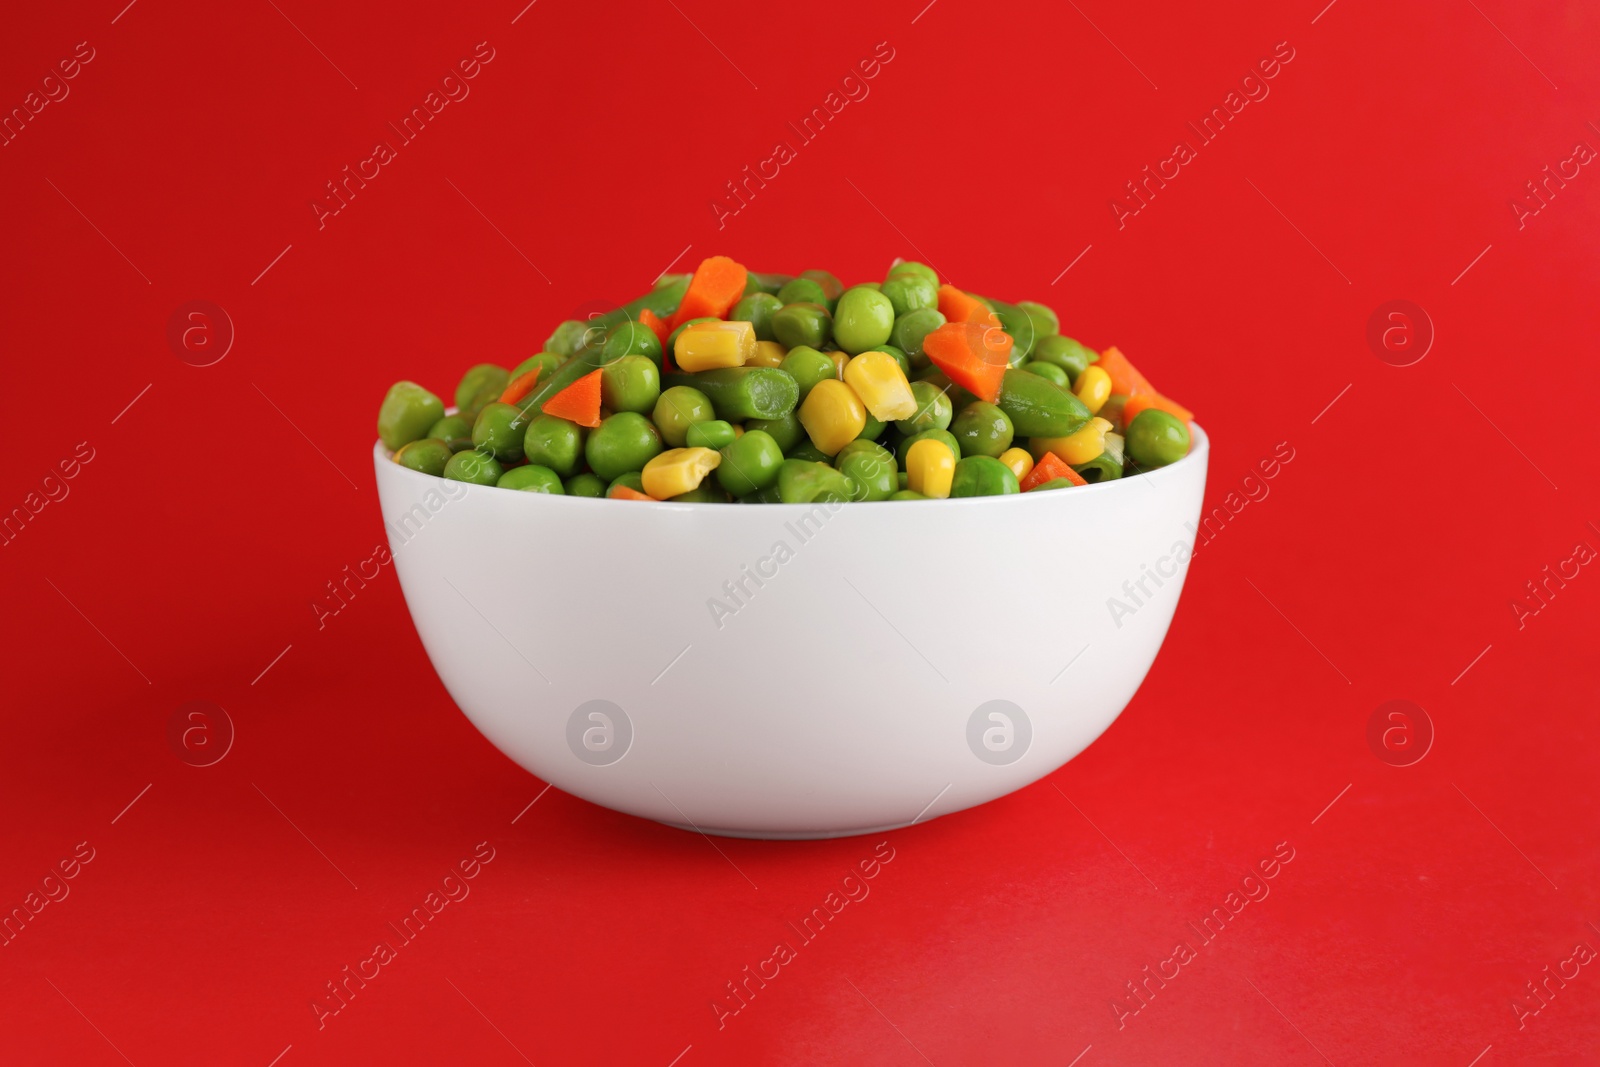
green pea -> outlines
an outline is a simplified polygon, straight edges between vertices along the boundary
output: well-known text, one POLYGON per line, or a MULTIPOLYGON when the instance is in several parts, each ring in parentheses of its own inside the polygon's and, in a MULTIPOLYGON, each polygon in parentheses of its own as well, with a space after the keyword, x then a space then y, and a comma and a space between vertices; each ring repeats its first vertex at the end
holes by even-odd
POLYGON ((778 479, 779 496, 782 504, 847 502, 853 489, 847 476, 825 463, 790 457, 781 464, 778 479))
POLYGON ((408 443, 426 436, 428 429, 446 413, 441 399, 418 384, 410 381, 400 381, 391 386, 382 402, 377 422, 377 431, 385 447, 393 451, 408 443))
POLYGON ((653 409, 651 418, 669 448, 684 447, 688 428, 694 423, 714 420, 715 414, 709 398, 699 390, 686 386, 674 386, 661 393, 653 409))
POLYGON ((951 430, 961 445, 961 455, 978 455, 997 457, 1011 446, 1014 435, 1012 421, 998 406, 982 401, 974 401, 963 408, 953 419, 951 430))
POLYGON ((1125 437, 1126 454, 1141 468, 1152 469, 1173 463, 1187 455, 1191 444, 1190 433, 1185 423, 1169 413, 1152 407, 1139 412, 1128 427, 1125 437))
POLYGON ((865 440, 859 438, 846 444, 834 457, 834 463, 836 467, 840 466, 846 458, 859 452, 884 456, 893 466, 896 462, 893 452, 875 441, 865 440))
POLYGON ((747 437, 750 432, 764 432, 772 437, 782 451, 788 451, 797 445, 805 436, 804 427, 799 423, 797 411, 792 411, 780 417, 766 420, 756 419, 747 419, 744 423, 747 437))
POLYGON ((599 427, 590 433, 584 449, 585 458, 595 474, 602 479, 614 480, 624 473, 641 471, 646 463, 663 450, 661 435, 649 419, 636 412, 619 412, 604 419, 599 427))
POLYGON ((555 471, 540 465, 528 464, 505 471, 495 484, 501 488, 532 492, 565 495, 565 490, 559 477, 555 471))
POLYGON ((528 462, 549 469, 563 477, 570 476, 577 471, 584 453, 584 430, 568 420, 542 413, 530 421, 524 434, 523 451, 528 462))
POLYGON ((904 352, 914 367, 926 366, 928 361, 922 350, 923 341, 927 335, 946 323, 946 317, 934 308, 921 308, 909 312, 895 320, 889 339, 890 343, 904 352))
POLYGON ((546 341, 544 345, 545 350, 563 357, 570 356, 583 347, 586 333, 589 324, 585 321, 568 319, 561 322, 546 341))
POLYGON ((864 282, 858 283, 856 287, 866 288, 882 292, 882 285, 878 282, 864 282))
POLYGON ((914 491, 906 489, 895 491, 888 499, 891 501, 922 500, 929 499, 923 495, 914 491))
POLYGON ((610 491, 620 486, 626 487, 640 493, 644 492, 641 472, 636 470, 623 473, 611 481, 606 489, 609 497, 610 491))
POLYGON ((426 436, 444 441, 450 448, 452 452, 460 451, 472 447, 471 435, 473 422, 461 414, 444 416, 431 426, 426 436))
POLYGON ((895 358, 905 376, 910 379, 914 370, 908 356, 900 349, 892 345, 882 344, 869 350, 887 353, 895 358))
POLYGON ((746 432, 720 449, 722 460, 715 472, 718 483, 728 492, 741 497, 760 491, 775 484, 784 456, 776 439, 765 431, 749 429, 747 424, 746 432))
POLYGON ((774 295, 786 284, 794 279, 790 276, 782 274, 749 272, 747 278, 745 296, 757 291, 774 295))
POLYGON ((729 494, 706 480, 694 489, 682 494, 667 499, 675 502, 696 503, 728 503, 730 499, 729 494))
POLYGON ((446 466, 454 453, 444 441, 430 437, 408 443, 395 453, 393 461, 408 469, 442 478, 446 466))
POLYGON ((586 472, 569 478, 565 483, 565 494, 571 496, 590 498, 603 498, 608 488, 606 482, 593 473, 586 472))
POLYGON ((819 450, 811 440, 807 439, 786 454, 787 458, 800 459, 827 463, 832 461, 833 457, 819 450))
POLYGON ((701 317, 687 320, 671 331, 664 349, 669 352, 674 351, 677 338, 686 327, 699 323, 721 321, 714 317, 701 317))
POLYGON ((1059 318, 1051 308, 1033 301, 1019 301, 1016 307, 1024 313, 1032 323, 1035 337, 1041 339, 1047 336, 1057 335, 1059 331, 1059 318))
POLYGON ((917 411, 912 417, 895 421, 895 426, 903 434, 912 435, 928 429, 948 429, 953 417, 953 406, 945 390, 928 381, 911 382, 911 391, 917 403, 917 411))
POLYGON ((604 366, 601 373, 602 405, 612 412, 626 411, 644 413, 653 409, 660 396, 660 373, 657 363, 646 355, 627 355, 604 366))
POLYGON ((858 434, 856 440, 862 440, 875 441, 882 435, 888 424, 876 418, 869 410, 866 414, 862 431, 858 434))
POLYGON ((889 278, 908 273, 917 275, 932 283, 936 289, 939 284, 939 278, 936 272, 930 267, 919 262, 902 260, 891 267, 888 273, 889 278))
POLYGON ((1086 346, 1071 338, 1058 335, 1050 335, 1039 339, 1031 355, 1031 360, 1055 365, 1067 372, 1074 382, 1090 364, 1098 360, 1098 354, 1086 346))
POLYGON ((825 354, 810 346, 800 345, 790 349, 778 367, 795 379, 800 389, 800 400, 804 400, 814 386, 822 380, 838 378, 838 368, 834 361, 825 354))
POLYGON ((782 307, 782 302, 774 295, 759 291, 745 295, 733 308, 728 315, 729 321, 746 321, 752 324, 757 340, 776 340, 772 328, 772 315, 782 307))
POLYGON ((770 504, 781 503, 781 497, 776 479, 775 478, 773 484, 764 489, 754 493, 747 494, 738 498, 740 503, 749 504, 770 504))
POLYGON ((1121 478, 1124 473, 1123 463, 1105 451, 1099 456, 1086 463, 1073 466, 1073 470, 1079 474, 1089 484, 1121 478))
POLYGON ((702 447, 719 450, 725 447, 735 439, 736 435, 733 427, 729 422, 721 420, 712 420, 693 424, 688 427, 685 437, 686 447, 702 447))
POLYGON ((911 446, 919 440, 928 439, 938 440, 947 445, 958 460, 963 454, 962 444, 949 430, 929 429, 903 438, 899 443, 896 450, 897 461, 901 469, 905 467, 907 455, 911 446))
POLYGON ((474 418, 488 403, 497 399, 510 379, 510 374, 504 367, 487 362, 469 367, 459 383, 454 396, 456 408, 469 418, 474 418))
POLYGON ((792 280, 779 289, 776 295, 781 304, 810 303, 831 307, 830 301, 823 287, 816 281, 802 276, 792 280))
POLYGON ((839 463, 837 469, 846 476, 851 486, 850 499, 854 501, 874 501, 885 500, 898 490, 897 471, 895 462, 887 452, 880 449, 877 453, 862 451, 852 453, 839 463))
POLYGON ((513 368, 509 378, 513 380, 536 368, 540 370, 539 382, 547 381, 552 373, 565 362, 565 358, 555 353, 546 351, 530 357, 513 368))
POLYGON ((820 286, 824 294, 829 301, 835 300, 840 296, 844 289, 840 280, 829 271, 817 269, 810 269, 801 271, 799 278, 814 281, 820 286))
POLYGON ((1064 477, 1058 477, 1036 485, 1029 492, 1056 490, 1070 488, 1076 484, 1069 479, 1064 477))
POLYGON ((880 292, 862 287, 855 287, 840 295, 834 314, 834 340, 848 354, 854 355, 888 342, 895 321, 896 311, 889 298, 880 292))
POLYGON ((638 321, 630 320, 618 325, 608 336, 602 351, 602 364, 608 364, 625 356, 636 355, 646 357, 659 366, 662 358, 662 347, 660 339, 651 328, 638 321))
POLYGON ((1019 483, 1013 471, 997 459, 986 455, 974 455, 962 458, 956 464, 950 491, 950 497, 962 497, 1015 494, 1020 491, 1019 483))
POLYGON ((448 462, 443 473, 443 478, 485 486, 494 486, 504 472, 504 467, 492 456, 476 450, 469 450, 454 454, 448 462))
POLYGON ((890 300, 896 317, 903 316, 913 311, 926 308, 935 308, 937 304, 937 285, 922 275, 912 272, 903 272, 892 276, 881 285, 881 293, 890 300))
POLYGON ((832 318, 827 308, 816 302, 788 303, 772 315, 771 324, 775 339, 787 348, 802 346, 818 348, 828 343, 832 336, 832 318))
POLYGON ((1050 381, 1063 389, 1071 389, 1071 378, 1067 371, 1052 363, 1035 360, 1031 360, 1023 365, 1018 369, 1050 381))
POLYGON ((486 406, 475 421, 472 434, 473 448, 491 453, 502 463, 516 463, 524 457, 523 438, 529 421, 524 412, 514 405, 494 402, 486 406))

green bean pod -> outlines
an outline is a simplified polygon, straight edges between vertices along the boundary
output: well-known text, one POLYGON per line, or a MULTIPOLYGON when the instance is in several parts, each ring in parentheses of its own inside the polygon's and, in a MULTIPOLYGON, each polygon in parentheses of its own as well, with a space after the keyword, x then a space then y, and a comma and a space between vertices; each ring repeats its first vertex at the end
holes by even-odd
POLYGON ((794 410, 799 401, 799 386, 793 376, 777 368, 745 366, 725 368, 690 374, 686 373, 669 374, 663 379, 666 386, 688 386, 699 390, 708 397, 718 418, 730 422, 743 422, 748 419, 776 419, 794 410))
POLYGON ((1056 437, 1069 435, 1085 425, 1091 416, 1086 406, 1077 397, 1044 378, 1021 370, 1012 369, 1005 371, 997 404, 1011 419, 1017 437, 1056 437))

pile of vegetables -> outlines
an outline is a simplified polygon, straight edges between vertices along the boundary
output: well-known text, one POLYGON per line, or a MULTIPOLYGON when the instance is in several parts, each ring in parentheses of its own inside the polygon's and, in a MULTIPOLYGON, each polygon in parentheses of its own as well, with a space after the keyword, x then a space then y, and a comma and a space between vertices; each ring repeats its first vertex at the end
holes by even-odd
POLYGON ((380 407, 377 432, 396 462, 415 471, 479 485, 548 493, 636 500, 765 503, 916 500, 1054 490, 1121 478, 1175 462, 1189 452, 1191 412, 1158 392, 1115 346, 1099 353, 1060 333, 1056 313, 1037 302, 1005 303, 961 291, 921 263, 897 261, 884 280, 845 287, 828 271, 806 270, 795 276, 753 273, 727 257, 712 256, 691 275, 663 276, 653 291, 608 314, 561 323, 539 353, 512 368, 486 363, 470 367, 456 389, 452 415, 441 398, 409 380, 391 386, 380 407))

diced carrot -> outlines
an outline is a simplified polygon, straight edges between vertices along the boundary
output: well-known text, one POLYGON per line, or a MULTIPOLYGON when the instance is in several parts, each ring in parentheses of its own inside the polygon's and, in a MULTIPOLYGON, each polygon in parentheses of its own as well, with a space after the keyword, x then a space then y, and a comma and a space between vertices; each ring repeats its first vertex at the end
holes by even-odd
POLYGON ((1029 473, 1020 484, 1021 491, 1026 492, 1036 488, 1041 485, 1059 478, 1066 478, 1076 486, 1088 484, 1085 480, 1054 453, 1046 452, 1040 458, 1029 473))
POLYGON ((499 402, 509 404, 516 404, 525 398, 535 387, 542 368, 537 367, 511 380, 499 398, 499 402))
POLYGON ((707 317, 724 318, 743 295, 747 284, 748 273, 745 267, 725 256, 712 256, 702 261, 696 270, 680 304, 670 321, 673 328, 692 318, 707 317))
POLYGON ((662 373, 671 373, 675 371, 668 348, 668 341, 673 328, 670 324, 658 316, 647 307, 640 310, 638 321, 652 330, 658 338, 662 348, 662 373))
POLYGON ((1133 395, 1144 392, 1155 392, 1153 386, 1127 359, 1116 346, 1112 346, 1101 353, 1100 358, 1094 365, 1098 366, 1110 376, 1113 394, 1133 395))
POLYGON ((1175 401, 1152 391, 1133 394, 1124 405, 1122 412, 1122 425, 1126 428, 1141 411, 1151 408, 1164 411, 1186 422, 1193 422, 1193 413, 1175 401))
POLYGON ((954 384, 967 390, 982 400, 992 403, 998 398, 1003 376, 1008 365, 1013 342, 1011 337, 998 327, 972 322, 949 322, 926 335, 923 344, 923 352, 954 384))
POLYGON ((655 498, 624 485, 618 485, 610 488, 607 494, 608 498, 615 499, 650 501, 654 502, 655 498))
POLYGON ((600 415, 602 388, 600 369, 579 378, 545 402, 542 410, 546 414, 565 419, 591 429, 598 427, 601 421, 600 415))
POLYGON ((653 331, 664 348, 673 327, 658 316, 648 308, 642 308, 637 320, 653 331))
POLYGON ((945 317, 948 323, 975 322, 987 325, 1000 322, 987 304, 949 284, 943 284, 938 289, 937 308, 945 317))

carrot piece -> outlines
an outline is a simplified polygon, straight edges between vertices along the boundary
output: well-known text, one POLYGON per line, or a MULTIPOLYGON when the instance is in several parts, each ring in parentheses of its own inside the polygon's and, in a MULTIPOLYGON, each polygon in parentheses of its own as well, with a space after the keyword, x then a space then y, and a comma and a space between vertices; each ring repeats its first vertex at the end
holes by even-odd
POLYGON ((997 399, 1013 343, 1012 338, 998 327, 972 322, 949 322, 926 335, 923 344, 923 351, 955 385, 962 387, 981 399, 991 403, 997 399))
POLYGON ((1067 464, 1053 453, 1045 452, 1020 484, 1021 491, 1026 492, 1055 479, 1066 478, 1077 487, 1088 483, 1067 464))
POLYGON ((1101 353, 1100 358, 1094 365, 1098 366, 1110 376, 1112 385, 1111 393, 1131 396, 1143 392, 1157 392, 1151 384, 1127 359, 1116 347, 1112 346, 1101 353))
POLYGON ((748 274, 745 267, 725 256, 712 256, 703 260, 696 270, 680 304, 670 321, 673 328, 692 318, 707 317, 724 318, 743 295, 746 287, 748 274))
POLYGON ((499 402, 509 404, 516 404, 525 398, 535 387, 542 368, 537 367, 511 380, 499 398, 499 402))
POLYGON ((1164 411, 1186 422, 1192 422, 1194 417, 1192 412, 1173 400, 1153 391, 1137 393, 1130 397, 1123 406, 1122 421, 1125 428, 1141 411, 1151 408, 1164 411))
POLYGON ((668 348, 668 343, 673 327, 666 321, 662 319, 649 309, 645 308, 640 311, 638 321, 652 330, 657 336, 662 348, 662 365, 661 369, 663 373, 671 373, 676 371, 671 359, 671 354, 668 348))
POLYGON ((652 501, 657 499, 655 498, 624 485, 613 486, 606 495, 613 499, 652 501))
POLYGON ((652 330, 664 348, 668 340, 672 327, 648 308, 642 308, 637 320, 652 330))
POLYGON ((545 402, 542 410, 546 414, 565 419, 585 427, 593 429, 600 425, 601 391, 601 370, 596 370, 579 378, 545 402))
POLYGON ((999 321, 988 305, 951 285, 943 284, 938 289, 937 308, 945 317, 948 322, 972 322, 998 325, 999 321))

